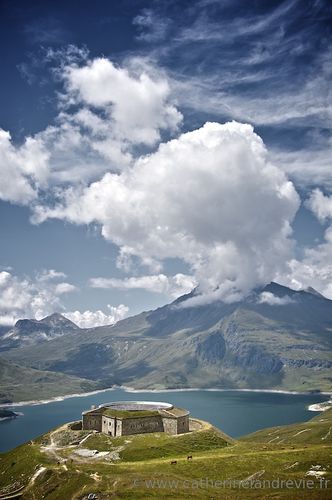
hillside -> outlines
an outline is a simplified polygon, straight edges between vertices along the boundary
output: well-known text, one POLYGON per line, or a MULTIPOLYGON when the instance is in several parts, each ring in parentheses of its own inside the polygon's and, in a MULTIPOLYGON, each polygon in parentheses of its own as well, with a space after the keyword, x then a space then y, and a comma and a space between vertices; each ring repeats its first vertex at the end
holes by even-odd
POLYGON ((235 441, 207 423, 191 419, 191 433, 174 436, 159 434, 139 435, 114 438, 101 434, 89 434, 89 431, 73 430, 71 425, 67 424, 37 439, 0 456, 3 473, 0 477, 0 493, 21 489, 23 499, 45 498, 49 500, 56 500, 60 498, 87 499, 89 493, 96 494, 98 499, 116 498, 133 499, 164 498, 169 499, 253 498, 326 499, 331 498, 332 478, 331 462, 332 442, 332 432, 326 432, 327 425, 332 430, 332 410, 328 410, 307 423, 264 430, 235 441), (304 426, 316 429, 308 440, 299 439, 304 426), (288 436, 284 443, 277 442, 273 436, 288 436))
POLYGON ((295 291, 274 282, 262 289, 253 291, 251 295, 241 302, 229 304, 218 302, 202 305, 191 305, 191 300, 196 297, 194 292, 154 311, 146 312, 119 322, 113 326, 74 331, 55 339, 32 346, 12 349, 2 353, 3 357, 14 362, 42 370, 50 370, 98 381, 105 385, 119 384, 148 389, 191 387, 252 388, 259 389, 283 389, 301 391, 321 390, 329 392, 332 388, 332 301, 321 296, 313 290, 295 291), (270 300, 262 302, 262 296, 270 300))
POLYGON ((49 399, 50 397, 61 396, 70 393, 80 393, 99 389, 100 385, 96 382, 76 377, 71 376, 57 372, 41 371, 31 368, 21 366, 0 359, 0 403, 9 403, 15 401, 49 399))

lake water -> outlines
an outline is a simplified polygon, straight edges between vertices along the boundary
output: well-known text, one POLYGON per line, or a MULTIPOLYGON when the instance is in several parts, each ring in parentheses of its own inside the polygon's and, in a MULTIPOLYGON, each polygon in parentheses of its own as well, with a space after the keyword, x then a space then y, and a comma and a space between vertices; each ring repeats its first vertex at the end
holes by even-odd
POLYGON ((208 421, 228 434, 235 438, 266 427, 288 424, 308 420, 316 414, 308 410, 309 405, 328 400, 328 396, 318 395, 305 395, 255 392, 249 392, 204 390, 155 392, 129 392, 122 389, 111 389, 104 392, 82 396, 44 404, 13 407, 14 411, 22 412, 24 415, 12 420, 0 421, 0 451, 6 451, 40 435, 66 422, 80 419, 81 412, 95 405, 118 400, 144 400, 165 401, 189 410, 193 416, 208 421))

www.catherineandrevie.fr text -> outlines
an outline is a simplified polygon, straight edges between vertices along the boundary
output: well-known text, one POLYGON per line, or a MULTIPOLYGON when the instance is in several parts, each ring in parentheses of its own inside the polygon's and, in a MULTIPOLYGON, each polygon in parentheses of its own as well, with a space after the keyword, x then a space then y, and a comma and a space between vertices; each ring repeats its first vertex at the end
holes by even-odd
POLYGON ((133 482, 133 487, 144 487, 148 489, 207 489, 209 488, 222 489, 294 489, 312 490, 313 489, 327 489, 330 481, 320 477, 318 480, 306 479, 282 479, 278 478, 270 480, 269 479, 259 480, 214 480, 209 478, 191 479, 178 480, 176 479, 168 479, 153 478, 149 479, 135 479, 133 482))

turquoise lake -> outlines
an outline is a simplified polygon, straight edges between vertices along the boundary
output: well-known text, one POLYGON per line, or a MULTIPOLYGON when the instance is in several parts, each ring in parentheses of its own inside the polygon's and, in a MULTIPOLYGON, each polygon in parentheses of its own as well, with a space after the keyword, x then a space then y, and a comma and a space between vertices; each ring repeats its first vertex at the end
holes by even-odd
POLYGON ((24 414, 16 419, 0 421, 0 451, 5 451, 13 448, 50 430, 66 422, 80 419, 82 411, 90 408, 93 404, 97 405, 107 402, 121 400, 143 400, 166 401, 189 410, 193 416, 210 422, 231 436, 236 438, 265 427, 288 424, 308 420, 318 414, 307 409, 309 405, 328 400, 328 396, 316 394, 304 395, 276 393, 250 392, 203 390, 156 392, 129 392, 119 388, 95 394, 69 398, 64 400, 43 404, 13 407, 13 409, 24 414))

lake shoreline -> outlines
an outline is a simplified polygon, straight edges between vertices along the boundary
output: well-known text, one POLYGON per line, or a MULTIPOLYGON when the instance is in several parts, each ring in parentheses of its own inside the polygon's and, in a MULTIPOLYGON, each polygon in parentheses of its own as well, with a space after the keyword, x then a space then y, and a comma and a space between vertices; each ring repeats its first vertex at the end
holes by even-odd
POLYGON ((41 405, 63 401, 72 398, 87 397, 96 394, 119 389, 129 393, 157 393, 180 392, 192 392, 196 391, 215 392, 245 392, 262 393, 281 394, 296 395, 329 396, 331 397, 331 401, 310 405, 309 410, 312 411, 322 411, 327 408, 326 405, 330 403, 332 405, 332 392, 318 392, 316 393, 308 391, 304 392, 292 391, 273 389, 258 389, 210 388, 198 388, 200 387, 192 388, 164 389, 136 389, 129 386, 115 385, 108 388, 82 393, 67 394, 62 396, 57 396, 43 400, 35 400, 23 401, 0 404, 3 408, 41 405), (317 409, 317 408, 323 405, 323 409, 317 409))

